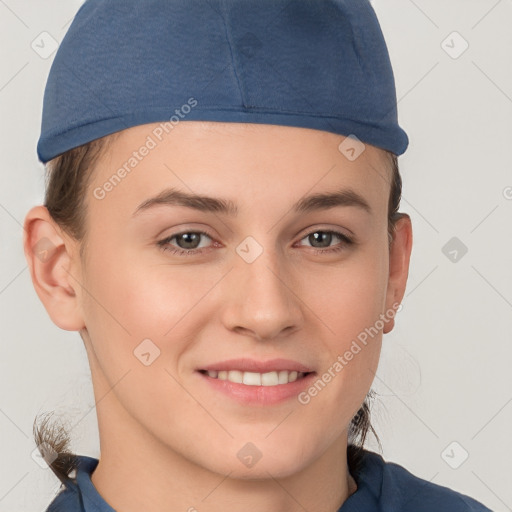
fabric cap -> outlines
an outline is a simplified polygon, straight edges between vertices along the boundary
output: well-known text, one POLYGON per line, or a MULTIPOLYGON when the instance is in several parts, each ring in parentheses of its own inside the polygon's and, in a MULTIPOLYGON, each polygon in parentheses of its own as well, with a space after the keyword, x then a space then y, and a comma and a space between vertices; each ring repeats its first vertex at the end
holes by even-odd
POLYGON ((408 147, 408 136, 398 124, 395 82, 387 48, 375 11, 367 0, 86 0, 79 9, 56 54, 50 70, 44 95, 41 133, 37 147, 38 158, 44 163, 68 150, 104 136, 137 125, 156 122, 176 123, 182 120, 195 120, 273 124, 312 128, 354 137, 400 156, 408 147))

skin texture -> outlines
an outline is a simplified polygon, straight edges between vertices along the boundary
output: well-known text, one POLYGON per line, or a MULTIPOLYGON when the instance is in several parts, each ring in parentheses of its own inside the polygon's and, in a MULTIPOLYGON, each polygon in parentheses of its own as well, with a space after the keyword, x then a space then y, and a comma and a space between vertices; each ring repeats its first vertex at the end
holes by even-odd
POLYGON ((347 428, 370 388, 377 368, 383 334, 393 329, 393 319, 388 320, 381 331, 305 406, 296 397, 268 406, 243 405, 209 387, 195 369, 221 360, 243 357, 265 360, 281 357, 301 362, 322 375, 366 328, 374 325, 381 315, 401 301, 405 290, 412 243, 412 228, 408 215, 398 221, 391 249, 388 244, 387 213, 391 171, 383 150, 368 145, 358 158, 350 162, 337 148, 345 137, 326 132, 294 127, 184 121, 175 126, 102 200, 93 194, 142 146, 158 124, 139 126, 123 131, 97 165, 87 199, 87 240, 85 262, 79 258, 79 245, 53 222, 44 206, 33 207, 26 216, 24 247, 35 289, 53 322, 62 329, 79 331, 87 349, 96 401, 102 455, 91 480, 111 507, 124 512, 183 510, 208 512, 257 510, 335 512, 357 487, 346 466, 347 428), (131 216, 139 204, 170 186, 180 190, 233 200, 240 210, 237 216, 202 212, 181 206, 161 205, 131 216), (371 207, 371 214, 353 205, 305 213, 293 213, 292 205, 306 195, 335 191, 346 187, 362 195, 371 207), (176 236, 166 246, 204 252, 183 257, 164 250, 157 243, 174 234, 207 230, 195 246, 176 236), (148 338, 160 349, 160 355, 147 367, 133 354, 142 341, 148 338), (250 235, 263 250, 250 264, 235 250, 250 235), (237 453, 250 441, 262 456, 250 469, 240 461, 237 453), (357 243, 349 245, 335 236, 317 244, 310 234, 331 229, 352 237, 357 243), (35 245, 44 236, 56 247, 45 262, 35 256, 35 245), (337 246, 342 251, 314 254, 337 246))

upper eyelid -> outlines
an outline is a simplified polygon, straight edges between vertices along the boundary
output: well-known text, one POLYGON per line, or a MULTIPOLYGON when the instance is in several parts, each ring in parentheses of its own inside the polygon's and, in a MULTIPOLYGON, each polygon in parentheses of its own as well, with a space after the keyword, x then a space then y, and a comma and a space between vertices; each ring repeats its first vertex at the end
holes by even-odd
POLYGON ((337 228, 333 227, 312 227, 310 228, 306 228, 306 230, 302 231, 303 235, 298 235, 300 240, 312 233, 317 232, 332 232, 346 237, 347 238, 352 240, 354 238, 354 234, 350 232, 347 228, 344 229, 340 227, 337 228), (345 230, 349 233, 344 232, 345 230))

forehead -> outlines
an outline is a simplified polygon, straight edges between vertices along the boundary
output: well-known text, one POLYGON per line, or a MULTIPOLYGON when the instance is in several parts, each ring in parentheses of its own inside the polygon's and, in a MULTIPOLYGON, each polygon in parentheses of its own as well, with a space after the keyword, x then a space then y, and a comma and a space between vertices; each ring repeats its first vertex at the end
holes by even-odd
POLYGON ((309 193, 337 190, 341 187, 353 190, 363 196, 376 212, 386 213, 390 187, 391 168, 387 153, 381 149, 359 143, 356 156, 345 149, 352 142, 343 136, 324 131, 287 126, 245 123, 230 123, 195 121, 183 121, 174 126, 158 123, 136 126, 115 134, 97 164, 90 187, 91 192, 96 191, 105 198, 95 202, 100 209, 115 208, 120 211, 137 208, 141 201, 171 187, 192 193, 226 198, 242 205, 244 209, 264 208, 263 199, 268 203, 280 203, 282 207, 309 193))

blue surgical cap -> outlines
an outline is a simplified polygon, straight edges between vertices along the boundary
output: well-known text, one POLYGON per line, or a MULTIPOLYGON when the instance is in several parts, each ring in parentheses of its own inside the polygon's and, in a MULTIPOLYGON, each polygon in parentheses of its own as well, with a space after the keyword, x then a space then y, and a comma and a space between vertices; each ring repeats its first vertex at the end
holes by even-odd
POLYGON ((68 150, 115 132, 146 123, 193 120, 284 125, 322 130, 348 136, 400 155, 408 147, 408 137, 398 123, 395 83, 387 47, 375 12, 368 0, 86 0, 79 9, 54 58, 45 88, 41 132, 37 147, 38 158, 44 163, 68 150))

